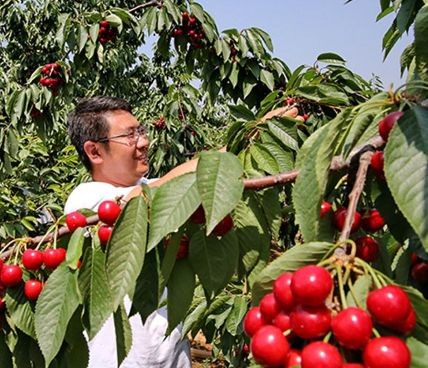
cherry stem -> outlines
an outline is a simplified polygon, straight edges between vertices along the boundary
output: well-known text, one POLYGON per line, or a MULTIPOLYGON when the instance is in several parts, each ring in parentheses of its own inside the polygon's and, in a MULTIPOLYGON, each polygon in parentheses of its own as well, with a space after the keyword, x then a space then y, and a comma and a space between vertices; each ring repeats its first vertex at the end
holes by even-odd
POLYGON ((330 339, 332 334, 331 331, 330 332, 329 331, 323 339, 323 342, 328 343, 330 339))
POLYGON ((357 257, 356 256, 354 260, 356 264, 360 265, 364 269, 366 273, 369 273, 377 289, 381 288, 383 286, 380 280, 376 274, 373 270, 372 267, 365 262, 361 259, 357 257))
POLYGON ((343 279, 342 274, 342 268, 340 265, 336 265, 337 277, 339 290, 340 298, 343 309, 345 309, 348 307, 345 294, 344 287, 343 279))

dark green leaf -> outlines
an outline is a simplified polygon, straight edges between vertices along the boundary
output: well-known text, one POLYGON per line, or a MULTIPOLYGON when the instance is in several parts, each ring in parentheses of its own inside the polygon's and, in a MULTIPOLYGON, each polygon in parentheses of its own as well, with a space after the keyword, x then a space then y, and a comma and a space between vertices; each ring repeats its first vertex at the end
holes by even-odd
POLYGON ((225 216, 231 212, 241 197, 243 190, 243 184, 242 177, 243 171, 241 163, 233 154, 226 152, 224 153, 211 151, 213 152, 202 152, 197 167, 197 185, 206 217, 206 233, 209 235, 214 228, 225 216))
POLYGON ((80 294, 78 289, 77 276, 76 272, 71 270, 63 263, 50 275, 37 301, 35 317, 35 328, 38 341, 47 365, 52 361, 59 350, 62 344, 66 331, 68 323, 74 312, 80 303, 80 294))
POLYGON ((238 240, 233 230, 220 238, 212 236, 205 237, 202 231, 196 232, 191 239, 189 250, 189 259, 193 268, 209 296, 213 296, 219 292, 222 288, 226 286, 229 281, 236 270, 239 252, 238 240))
POLYGON ((77 228, 72 234, 67 247, 66 258, 66 264, 72 269, 77 269, 78 265, 78 262, 82 256, 82 252, 83 246, 85 239, 84 234, 86 230, 85 228, 77 228))
POLYGON ((105 253, 100 247, 98 238, 94 236, 92 247, 87 247, 79 275, 79 287, 84 298, 85 302, 85 313, 87 314, 89 325, 87 329, 88 331, 89 339, 92 339, 101 328, 106 320, 111 314, 113 310, 112 298, 108 283, 105 267, 105 253))
POLYGON ((407 112, 395 125, 390 134, 385 150, 385 166, 384 166, 387 182, 395 201, 402 212, 419 237, 426 250, 428 251, 428 223, 425 218, 428 218, 428 184, 427 180, 428 164, 428 157, 427 153, 428 141, 428 108, 419 107, 415 107, 407 112))
POLYGON ((176 262, 174 268, 168 281, 168 293, 167 297, 168 303, 168 331, 170 332, 182 321, 183 321, 190 306, 192 301, 196 282, 194 273, 188 260, 184 259, 176 262))
POLYGON ((239 296, 235 296, 233 299, 233 304, 232 309, 227 318, 225 323, 226 329, 232 336, 236 336, 238 333, 242 333, 238 328, 247 311, 247 301, 243 297, 239 296))
POLYGON ((15 326, 32 338, 36 339, 36 336, 34 322, 34 302, 30 302, 24 294, 22 287, 17 287, 15 288, 9 288, 4 298, 5 303, 6 303, 9 315, 15 326))
POLYGON ((135 288, 135 282, 143 266, 146 249, 147 223, 148 216, 146 203, 142 195, 131 199, 124 208, 116 223, 107 248, 106 270, 111 291, 113 298, 113 310, 116 310, 122 301, 126 294, 135 288))
POLYGON ((118 367, 121 364, 128 354, 131 348, 132 344, 132 332, 128 317, 124 306, 121 303, 114 314, 114 321, 116 336, 117 357, 118 367))
POLYGON ((406 343, 409 348, 411 352, 411 367, 414 368, 424 368, 426 367, 426 363, 428 359, 428 344, 422 342, 413 337, 410 337, 406 339, 406 343))
POLYGON ((415 42, 416 68, 420 75, 423 80, 428 81, 428 49, 426 46, 428 42, 428 5, 426 5, 421 8, 416 16, 415 23, 415 42))
POLYGON ((274 156, 265 146, 261 144, 256 143, 250 146, 250 152, 251 156, 257 163, 260 168, 266 172, 271 175, 276 174, 280 172, 279 166, 274 156))
POLYGON ((260 80, 272 91, 273 91, 275 87, 275 83, 273 74, 270 72, 264 69, 262 69, 260 73, 260 80))
POLYGON ((317 58, 317 61, 323 61, 321 62, 343 64, 347 61, 337 54, 333 53, 329 52, 331 53, 324 53, 320 54, 317 58))
POLYGON ((153 199, 151 207, 151 219, 148 246, 149 251, 158 244, 160 240, 168 234, 173 232, 183 225, 200 204, 200 198, 199 196, 194 173, 190 173, 175 178, 160 187, 157 191, 153 199))

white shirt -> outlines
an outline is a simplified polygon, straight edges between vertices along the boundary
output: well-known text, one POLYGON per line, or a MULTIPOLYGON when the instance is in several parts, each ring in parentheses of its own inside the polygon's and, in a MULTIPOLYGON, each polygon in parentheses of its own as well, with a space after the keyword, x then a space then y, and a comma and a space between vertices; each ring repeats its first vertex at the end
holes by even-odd
MULTIPOLYGON (((191 363, 189 342, 181 339, 181 329, 176 327, 166 339, 165 334, 168 324, 166 306, 152 313, 143 324, 140 315, 136 314, 129 318, 132 332, 132 346, 128 355, 121 364, 119 368, 191 368, 191 363)), ((78 185, 70 195, 65 204, 65 214, 79 209, 86 208, 96 211, 101 202, 108 199, 114 199, 119 196, 126 196, 134 187, 123 188, 114 186, 108 183, 100 182, 89 182, 78 185)), ((111 315, 100 330, 92 340, 88 342, 89 350, 89 363, 88 368, 117 368, 117 358, 116 341, 113 316, 111 315)), ((130 298, 126 297, 124 301, 126 311, 129 313, 131 306, 130 298)))

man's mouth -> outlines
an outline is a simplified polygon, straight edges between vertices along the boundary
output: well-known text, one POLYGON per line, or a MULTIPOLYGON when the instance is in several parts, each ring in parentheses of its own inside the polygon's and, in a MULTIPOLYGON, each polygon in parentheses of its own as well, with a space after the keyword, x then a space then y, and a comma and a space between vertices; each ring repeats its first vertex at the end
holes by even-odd
POLYGON ((148 162, 148 156, 144 154, 145 155, 142 155, 136 156, 136 160, 142 162, 140 163, 147 164, 148 162))

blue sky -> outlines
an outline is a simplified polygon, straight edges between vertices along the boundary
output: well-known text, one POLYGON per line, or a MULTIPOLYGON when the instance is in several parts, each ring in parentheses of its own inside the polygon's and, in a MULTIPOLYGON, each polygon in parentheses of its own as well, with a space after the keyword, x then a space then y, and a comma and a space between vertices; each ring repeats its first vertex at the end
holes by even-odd
POLYGON ((379 0, 355 0, 345 5, 345 0, 197 0, 214 18, 220 31, 230 28, 242 29, 254 26, 262 29, 269 33, 272 38, 274 49, 274 56, 280 57, 292 70, 302 64, 313 64, 319 54, 327 52, 334 52, 340 55, 347 61, 346 65, 351 70, 367 79, 371 78, 373 74, 379 76, 387 89, 392 82, 395 89, 404 82, 405 78, 400 78, 400 56, 405 47, 413 40, 413 33, 398 42, 385 61, 383 61, 382 44, 382 37, 390 25, 394 16, 391 14, 378 22, 375 21, 380 8, 379 0))

